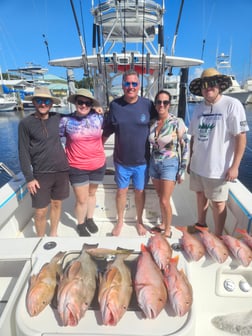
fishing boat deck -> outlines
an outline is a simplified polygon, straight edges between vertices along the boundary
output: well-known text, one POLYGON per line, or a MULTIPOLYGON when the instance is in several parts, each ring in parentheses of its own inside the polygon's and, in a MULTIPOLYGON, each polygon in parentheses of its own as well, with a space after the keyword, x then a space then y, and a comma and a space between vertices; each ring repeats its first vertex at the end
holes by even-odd
MULTIPOLYGON (((104 180, 104 184, 99 187, 97 193, 97 204, 95 212, 94 219, 99 228, 98 232, 91 235, 97 237, 103 237, 110 236, 116 221, 116 214, 115 199, 116 187, 113 176, 106 176, 104 180)), ((172 198, 172 210, 173 212, 172 227, 193 225, 197 221, 196 205, 196 199, 194 193, 189 190, 189 178, 188 175, 182 185, 176 185, 172 198), (194 202, 191 201, 193 197, 194 202)), ((70 197, 63 202, 63 207, 62 214, 58 230, 58 237, 78 237, 76 230, 77 223, 74 214, 74 196, 72 190, 70 197)), ((146 190, 146 200, 144 214, 144 223, 147 229, 160 223, 160 216, 158 199, 154 188, 151 183, 146 190)), ((135 217, 134 191, 130 187, 128 196, 125 214, 125 220, 123 228, 119 237, 134 237, 138 236, 135 226, 136 222, 135 217)), ((36 235, 33 218, 31 218, 27 224, 22 230, 17 232, 17 238, 30 237, 35 237, 36 235)), ((230 228, 235 227, 235 218, 229 210, 227 222, 230 228)), ((212 231, 214 230, 212 215, 212 211, 208 211, 207 222, 212 231)), ((48 225, 47 232, 49 232, 49 220, 48 225)))
MULTIPOLYGON (((251 301, 252 291, 246 292, 241 291, 239 285, 240 281, 247 281, 252 289, 252 283, 251 266, 244 267, 230 257, 222 264, 216 263, 207 255, 197 262, 190 262, 184 252, 174 249, 173 256, 179 255, 179 268, 184 270, 193 288, 193 306, 189 313, 182 317, 176 317, 169 306, 154 320, 144 320, 138 307, 134 306, 123 317, 118 326, 112 327, 102 326, 100 312, 96 309, 90 309, 76 327, 62 327, 57 319, 54 311, 49 307, 36 317, 29 317, 25 305, 25 298, 28 286, 28 281, 31 274, 36 274, 44 263, 48 262, 58 251, 80 251, 84 243, 93 244, 98 243, 100 247, 114 248, 118 247, 129 248, 135 250, 135 256, 140 252, 141 244, 147 244, 150 233, 142 237, 137 234, 136 227, 134 193, 133 188, 129 189, 125 214, 125 221, 120 237, 111 237, 111 232, 116 222, 116 214, 115 199, 116 187, 113 174, 112 151, 113 145, 106 144, 108 174, 104 177, 104 183, 99 186, 97 193, 97 202, 94 219, 100 230, 90 237, 79 237, 76 231, 76 221, 74 215, 74 196, 72 190, 70 197, 63 202, 62 214, 57 237, 36 237, 30 199, 24 180, 20 174, 1 189, 0 202, 0 334, 15 336, 54 335, 97 335, 126 336, 133 335, 162 336, 166 335, 187 336, 201 336, 207 325, 208 334, 212 336, 227 335, 212 325, 211 320, 214 316, 240 311, 246 312, 251 309, 251 301), (236 288, 232 293, 224 289, 224 280, 232 280, 236 288), (133 331, 129 326, 134 325, 133 331)), ((189 177, 187 176, 182 184, 176 185, 172 198, 173 217, 172 222, 172 237, 168 240, 171 245, 180 243, 181 231, 176 227, 191 225, 197 221, 195 194, 189 190, 189 177)), ((251 223, 252 206, 251 193, 238 181, 231 186, 231 195, 228 202, 228 216, 226 224, 226 233, 233 234, 237 226, 248 229, 251 223)), ((146 189, 146 200, 143 220, 147 228, 160 223, 159 203, 157 195, 151 182, 146 189)), ((207 223, 213 232, 212 211, 208 211, 207 223)))

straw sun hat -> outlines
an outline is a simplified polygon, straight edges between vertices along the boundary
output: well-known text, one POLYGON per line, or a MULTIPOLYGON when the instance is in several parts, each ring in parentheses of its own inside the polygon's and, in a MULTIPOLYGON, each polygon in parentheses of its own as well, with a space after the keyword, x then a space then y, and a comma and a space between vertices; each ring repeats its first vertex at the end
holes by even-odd
POLYGON ((61 100, 57 98, 52 96, 50 91, 47 87, 43 87, 44 86, 40 87, 35 87, 34 92, 35 93, 31 96, 29 96, 25 97, 25 100, 31 101, 35 98, 48 98, 52 100, 54 104, 60 104, 61 100))
POLYGON ((220 92, 222 92, 229 88, 232 84, 230 77, 222 74, 217 71, 216 69, 212 68, 208 68, 202 72, 201 77, 193 80, 192 81, 189 86, 189 89, 191 93, 197 96, 202 96, 201 88, 202 86, 202 82, 206 82, 208 81, 215 80, 219 86, 220 92))
POLYGON ((82 89, 78 89, 75 94, 70 95, 67 100, 69 100, 67 101, 74 104, 76 103, 76 99, 78 96, 82 96, 88 98, 93 102, 93 106, 98 107, 100 106, 99 102, 95 99, 91 92, 92 91, 86 90, 88 89, 80 88, 82 89))

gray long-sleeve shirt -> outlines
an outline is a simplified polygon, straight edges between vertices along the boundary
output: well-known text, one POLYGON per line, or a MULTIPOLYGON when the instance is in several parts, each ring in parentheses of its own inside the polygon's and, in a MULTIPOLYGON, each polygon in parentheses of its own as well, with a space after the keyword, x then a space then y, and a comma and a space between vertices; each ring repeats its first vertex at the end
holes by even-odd
POLYGON ((27 181, 28 182, 34 179, 33 173, 53 173, 57 172, 68 171, 69 167, 63 146, 62 146, 59 135, 59 122, 61 115, 57 113, 49 112, 49 118, 45 120, 39 118, 34 114, 32 114, 20 121, 18 131, 18 136, 19 158, 21 169, 27 181))

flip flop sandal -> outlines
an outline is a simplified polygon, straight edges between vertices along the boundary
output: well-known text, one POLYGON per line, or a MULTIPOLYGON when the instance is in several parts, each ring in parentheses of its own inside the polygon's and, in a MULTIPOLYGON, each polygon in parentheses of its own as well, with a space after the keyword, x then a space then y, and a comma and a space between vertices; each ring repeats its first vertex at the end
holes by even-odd
POLYGON ((193 224, 195 225, 187 226, 187 231, 192 234, 196 233, 200 233, 202 231, 199 229, 208 230, 208 226, 206 225, 202 225, 197 223, 193 224))
POLYGON ((158 226, 155 226, 149 230, 151 231, 149 232, 154 233, 160 233, 164 232, 164 229, 163 229, 158 226))
POLYGON ((171 238, 172 237, 172 233, 171 231, 170 235, 164 235, 166 239, 167 238, 171 238))

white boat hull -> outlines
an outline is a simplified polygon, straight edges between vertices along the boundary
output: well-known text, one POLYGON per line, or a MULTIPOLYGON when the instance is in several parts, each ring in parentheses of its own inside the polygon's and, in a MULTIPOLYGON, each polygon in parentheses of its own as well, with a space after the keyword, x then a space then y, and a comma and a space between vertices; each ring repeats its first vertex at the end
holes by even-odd
MULTIPOLYGON (((227 335, 213 326, 210 320, 215 316, 236 312, 241 310, 245 312, 251 310, 251 299, 252 291, 246 293, 239 290, 239 281, 244 279, 252 286, 251 266, 246 268, 241 266, 230 257, 221 265, 214 262, 207 256, 202 258, 199 262, 188 262, 187 258, 183 252, 175 250, 174 255, 179 255, 179 267, 184 269, 193 288, 193 307, 187 315, 181 318, 175 317, 169 304, 156 320, 144 319, 139 308, 135 306, 123 316, 122 320, 114 327, 102 326, 99 308, 90 309, 76 327, 63 327, 60 323, 55 310, 49 306, 40 314, 36 317, 31 317, 27 314, 25 299, 28 286, 28 280, 31 273, 37 273, 41 266, 59 251, 72 251, 80 250, 84 242, 89 243, 99 243, 100 247, 116 248, 117 246, 134 249, 139 252, 141 243, 147 244, 149 233, 144 237, 138 237, 135 227, 134 191, 130 191, 127 203, 126 219, 122 234, 117 238, 109 236, 116 219, 114 196, 116 188, 112 176, 106 176, 104 183, 98 190, 95 219, 99 227, 99 232, 91 237, 79 237, 75 231, 76 223, 73 213, 74 202, 73 195, 64 202, 63 212, 59 230, 59 237, 36 238, 32 216, 32 211, 29 194, 20 173, 17 181, 13 181, 1 188, 0 214, 1 218, 0 243, 0 257, 3 267, 0 268, 1 300, 0 334, 13 336, 56 335, 126 335, 150 335, 202 336, 206 328, 211 336, 227 335), (235 285, 235 291, 229 292, 223 288, 223 284, 226 279, 231 279, 235 285), (45 247, 48 242, 53 242, 57 246, 46 251, 45 247)), ((231 235, 237 226, 244 228, 250 228, 252 208, 251 193, 238 181, 231 185, 231 191, 228 203, 229 211, 226 229, 231 235)), ((195 219, 195 210, 196 206, 193 193, 188 190, 188 177, 185 183, 176 187, 173 198, 173 235, 169 242, 178 244, 181 236, 181 231, 177 230, 176 226, 192 224, 195 219)), ((159 209, 157 197, 151 184, 147 190, 146 208, 144 218, 145 225, 150 226, 159 221, 159 209)), ((208 223, 212 225, 210 213, 208 223)))

